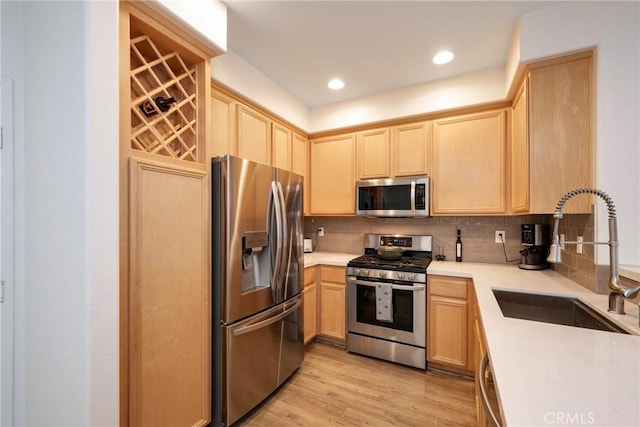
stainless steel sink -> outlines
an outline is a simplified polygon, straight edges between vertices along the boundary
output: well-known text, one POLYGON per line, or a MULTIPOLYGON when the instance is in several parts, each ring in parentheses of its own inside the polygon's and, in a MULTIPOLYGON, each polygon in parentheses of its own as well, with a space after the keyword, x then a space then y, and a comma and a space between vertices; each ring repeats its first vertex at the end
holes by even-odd
POLYGON ((627 334, 629 333, 589 307, 576 298, 497 290, 492 290, 504 316, 509 317, 542 322, 627 334))

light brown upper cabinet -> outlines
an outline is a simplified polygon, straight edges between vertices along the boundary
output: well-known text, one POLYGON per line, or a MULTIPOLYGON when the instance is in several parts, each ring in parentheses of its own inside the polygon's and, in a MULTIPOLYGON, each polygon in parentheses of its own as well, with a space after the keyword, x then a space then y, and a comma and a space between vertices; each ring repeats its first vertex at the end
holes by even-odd
POLYGON ((310 187, 311 197, 311 215, 351 215, 355 213, 355 171, 356 139, 355 134, 348 134, 318 139, 310 141, 310 167, 311 183, 310 187))
POLYGON ((292 131, 288 128, 275 122, 272 125, 272 166, 291 171, 292 166, 292 131))
POLYGON ((234 155, 236 152, 234 129, 235 116, 234 118, 235 101, 233 99, 219 91, 213 89, 211 95, 211 121, 212 135, 207 142, 208 146, 208 152, 212 155, 222 156, 226 154, 230 154, 234 155))
MULTIPOLYGON (((514 137, 512 151, 519 154, 512 158, 512 209, 516 212, 525 212, 522 195, 527 190, 515 190, 526 186, 520 183, 526 175, 521 172, 528 167, 529 214, 554 213, 557 202, 568 192, 575 189, 592 185, 592 71, 592 52, 587 52, 570 57, 533 65, 528 78, 528 116, 524 106, 515 105, 519 110, 514 110, 514 128, 519 125, 518 140, 514 137), (526 126, 523 130, 522 122, 526 120, 526 126)), ((564 213, 591 213, 592 196, 582 195, 565 206, 564 213)), ((527 78, 523 84, 526 92, 527 78)))
POLYGON ((505 190, 505 127, 506 113, 503 109, 437 120, 433 121, 433 150, 432 211, 434 215, 475 215, 502 214, 506 213, 505 190))
POLYGON ((304 208, 303 210, 305 215, 310 215, 310 174, 308 173, 309 169, 308 142, 307 138, 293 131, 291 153, 292 151, 292 172, 300 175, 304 177, 304 189, 303 193, 304 201, 304 208))
POLYGON ((397 177, 420 175, 426 175, 430 173, 429 154, 429 138, 431 126, 431 122, 422 122, 398 126, 392 128, 392 166, 393 175, 397 177))
POLYGON ((429 121, 411 124, 360 132, 357 137, 357 153, 358 175, 359 179, 369 179, 423 175, 428 174, 428 137, 429 121))
POLYGON ((237 153, 239 157, 260 163, 271 165, 271 160, 272 141, 271 134, 271 121, 267 116, 252 108, 242 104, 238 104, 236 108, 237 116, 236 120, 237 124, 237 153))
POLYGON ((511 142, 510 158, 511 162, 510 174, 511 176, 511 213, 525 213, 529 211, 529 142, 527 125, 529 108, 528 97, 529 90, 528 86, 529 80, 527 76, 517 93, 513 103, 512 111, 511 142))
POLYGON ((357 153, 358 173, 359 179, 364 179, 387 178, 390 176, 390 132, 388 128, 361 132, 357 136, 357 153))

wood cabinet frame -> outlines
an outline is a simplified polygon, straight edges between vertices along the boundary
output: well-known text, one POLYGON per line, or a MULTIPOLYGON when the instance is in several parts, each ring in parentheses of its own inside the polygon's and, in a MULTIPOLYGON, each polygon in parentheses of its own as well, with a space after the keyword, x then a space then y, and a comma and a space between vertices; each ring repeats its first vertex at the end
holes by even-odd
MULTIPOLYGON (((143 218, 137 217, 137 201, 140 196, 136 174, 143 170, 156 170, 193 180, 204 188, 208 188, 208 149, 206 143, 210 135, 210 119, 208 115, 210 100, 210 59, 222 53, 215 45, 191 29, 183 26, 157 2, 121 1, 119 5, 119 132, 120 136, 119 147, 119 299, 119 396, 120 400, 119 417, 121 425, 140 425, 139 381, 140 367, 138 341, 140 329, 138 284, 140 277, 140 254, 135 240, 142 224, 143 218), (195 139, 197 155, 190 161, 162 156, 132 148, 132 106, 130 39, 132 25, 143 32, 156 43, 176 52, 185 60, 195 65, 194 83, 197 91, 194 112, 196 123, 195 139)), ((205 425, 210 419, 209 407, 210 393, 210 363, 191 368, 203 370, 207 390, 202 390, 200 420, 194 420, 195 425, 205 425)), ((208 230, 210 219, 208 192, 199 195, 203 202, 201 212, 204 230, 208 230)), ((197 258, 209 259, 208 232, 203 232, 201 241, 202 249, 197 258)), ((204 262, 198 281, 202 284, 209 284, 209 262, 204 262)), ((210 334, 205 329, 198 345, 210 342, 210 334)), ((209 299, 207 295, 202 295, 203 300, 209 299)))

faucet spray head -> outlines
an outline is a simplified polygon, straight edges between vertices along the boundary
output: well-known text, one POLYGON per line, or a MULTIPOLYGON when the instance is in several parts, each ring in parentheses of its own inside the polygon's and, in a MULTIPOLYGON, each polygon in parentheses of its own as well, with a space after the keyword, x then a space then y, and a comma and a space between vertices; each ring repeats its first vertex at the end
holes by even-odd
POLYGON ((549 254, 547 258, 547 262, 556 264, 562 262, 561 251, 561 246, 559 236, 559 222, 563 215, 561 206, 556 212, 554 216, 555 220, 554 226, 554 230, 552 238, 552 244, 550 245, 549 254))
POLYGON ((549 255, 547 259, 547 262, 552 263, 560 263, 562 262, 561 251, 561 246, 558 239, 554 239, 554 244, 553 242, 550 246, 549 255))

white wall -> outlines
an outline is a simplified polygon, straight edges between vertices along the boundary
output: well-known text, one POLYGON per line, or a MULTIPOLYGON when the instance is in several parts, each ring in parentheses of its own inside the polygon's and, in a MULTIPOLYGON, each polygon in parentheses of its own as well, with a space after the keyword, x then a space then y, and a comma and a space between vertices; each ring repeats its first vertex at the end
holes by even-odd
MULTIPOLYGON (((612 197, 617 206, 621 264, 640 265, 640 35, 640 2, 568 2, 555 7, 524 15, 521 20, 520 49, 521 61, 527 62, 561 53, 594 46, 598 48, 595 68, 596 86, 596 102, 594 134, 595 148, 595 186, 612 197)), ((596 228, 598 241, 608 241, 607 215, 603 204, 599 203, 598 215, 596 228)), ((608 264, 608 247, 599 247, 596 260, 598 264, 608 264)))
POLYGON ((118 425, 118 187, 117 182, 118 166, 117 1, 104 2, 2 2, 2 74, 15 80, 15 269, 15 356, 14 425, 118 425))
POLYGON ((505 72, 503 67, 488 69, 451 78, 367 96, 351 100, 316 108, 311 110, 309 131, 314 132, 351 126, 359 124, 446 110, 462 107, 481 104, 505 99, 505 72))
POLYGON ((224 54, 211 60, 212 78, 218 82, 233 89, 237 92, 302 129, 308 132, 309 126, 309 110, 303 103, 279 86, 272 80, 232 51, 228 51, 224 54))
POLYGON ((24 300, 25 290, 25 220, 24 133, 25 129, 24 106, 24 88, 25 84, 24 73, 24 52, 22 36, 23 32, 23 5, 19 2, 1 2, 2 12, 2 23, 1 27, 2 35, 2 79, 12 78, 13 82, 13 92, 14 191, 14 280, 7 285, 13 286, 14 300, 14 316, 13 407, 13 419, 7 419, 11 408, 4 408, 2 421, 4 425, 24 425, 25 415, 25 304, 24 300))
POLYGON ((118 65, 119 61, 118 38, 118 0, 86 2, 84 28, 86 61, 85 66, 85 98, 86 102, 85 113, 86 130, 83 141, 86 147, 84 165, 86 203, 85 216, 85 250, 86 274, 83 279, 88 291, 87 305, 88 349, 88 394, 89 424, 93 426, 116 426, 119 419, 119 199, 119 100, 118 65))
POLYGON ((181 20, 190 25, 224 51, 227 51, 227 10, 226 5, 217 0, 155 0, 181 20))

